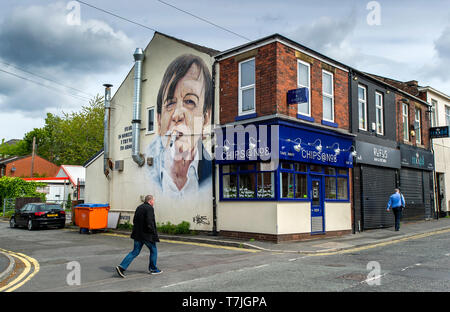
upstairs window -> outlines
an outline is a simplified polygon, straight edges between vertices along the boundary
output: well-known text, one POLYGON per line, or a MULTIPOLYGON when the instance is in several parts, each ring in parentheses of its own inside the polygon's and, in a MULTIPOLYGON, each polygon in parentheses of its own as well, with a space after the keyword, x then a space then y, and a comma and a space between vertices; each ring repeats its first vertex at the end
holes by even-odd
POLYGON ((431 127, 435 127, 437 126, 436 113, 437 101, 433 99, 431 101, 431 127))
POLYGON ((255 113, 255 59, 253 58, 239 63, 239 115, 244 115, 248 114, 255 113))
POLYGON ((409 108, 408 104, 404 103, 402 105, 402 111, 403 129, 403 137, 404 141, 409 141, 409 128, 408 130, 409 124, 408 119, 409 113, 408 115, 409 108))
POLYGON ((310 64, 307 63, 302 61, 298 60, 298 76, 297 74, 298 82, 298 88, 304 88, 302 87, 308 88, 308 101, 309 102, 305 103, 298 104, 298 113, 303 115, 310 116, 310 101, 311 96, 310 85, 310 64))
POLYGON ((415 110, 415 124, 416 142, 418 144, 422 144, 421 131, 421 110, 417 108, 415 110))
POLYGON ((322 71, 322 84, 323 106, 323 120, 327 121, 334 122, 334 105, 333 74, 329 72, 325 71, 322 71))
POLYGON ((152 108, 148 108, 147 114, 148 118, 147 131, 148 134, 153 133, 154 133, 154 107, 150 107, 152 108))
POLYGON ((445 112, 446 122, 446 126, 450 126, 450 108, 449 106, 445 106, 445 112))
POLYGON ((358 102, 359 122, 359 129, 367 131, 367 92, 365 87, 361 85, 358 85, 358 102))
POLYGON ((376 133, 380 135, 383 135, 384 133, 384 129, 383 110, 383 96, 381 93, 377 92, 375 94, 376 114, 376 133))

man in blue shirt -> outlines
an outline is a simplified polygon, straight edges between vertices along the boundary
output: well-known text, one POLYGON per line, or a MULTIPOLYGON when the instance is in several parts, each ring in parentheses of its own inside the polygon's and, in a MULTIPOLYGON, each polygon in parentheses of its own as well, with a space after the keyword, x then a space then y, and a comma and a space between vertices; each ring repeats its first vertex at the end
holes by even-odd
POLYGON ((389 211, 391 207, 392 208, 395 218, 395 231, 399 231, 400 227, 400 220, 402 216, 402 208, 405 207, 405 201, 403 196, 398 188, 395 188, 395 193, 391 195, 389 201, 387 205, 387 211, 389 211))

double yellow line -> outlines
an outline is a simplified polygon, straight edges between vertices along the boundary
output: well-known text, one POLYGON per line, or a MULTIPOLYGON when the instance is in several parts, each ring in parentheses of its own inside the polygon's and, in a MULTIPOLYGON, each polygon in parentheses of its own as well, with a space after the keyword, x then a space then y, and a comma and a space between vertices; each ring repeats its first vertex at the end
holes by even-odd
POLYGON ((0 288, 0 292, 11 292, 19 288, 34 277, 38 273, 40 269, 39 263, 35 259, 21 253, 5 250, 0 248, 0 252, 1 251, 21 261, 25 265, 25 269, 15 278, 6 285, 0 288))

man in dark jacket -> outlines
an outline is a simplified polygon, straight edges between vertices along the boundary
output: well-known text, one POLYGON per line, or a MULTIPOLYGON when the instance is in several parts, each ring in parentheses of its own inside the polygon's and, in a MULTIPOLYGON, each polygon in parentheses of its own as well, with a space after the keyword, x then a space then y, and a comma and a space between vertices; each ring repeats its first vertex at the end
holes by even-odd
POLYGON ((157 251, 156 242, 159 242, 156 225, 153 205, 154 203, 154 199, 152 195, 147 195, 145 198, 145 202, 136 209, 133 221, 133 229, 131 237, 134 241, 134 248, 123 260, 120 265, 115 268, 120 277, 125 277, 124 273, 133 260, 139 255, 144 244, 150 249, 149 268, 149 274, 159 274, 163 272, 156 267, 157 255, 157 251))

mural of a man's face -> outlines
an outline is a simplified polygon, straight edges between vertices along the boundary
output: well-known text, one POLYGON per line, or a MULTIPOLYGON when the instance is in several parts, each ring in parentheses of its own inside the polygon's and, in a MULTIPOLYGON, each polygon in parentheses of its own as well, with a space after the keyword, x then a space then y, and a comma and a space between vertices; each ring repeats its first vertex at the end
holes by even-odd
POLYGON ((201 134, 203 126, 209 122, 209 112, 204 115, 205 89, 205 83, 202 71, 195 63, 189 69, 183 78, 178 81, 172 98, 168 98, 168 89, 164 93, 162 101, 161 113, 157 116, 158 122, 159 134, 165 147, 170 143, 171 135, 175 130, 177 134, 175 142, 175 147, 178 154, 182 155, 183 159, 193 159, 189 157, 194 155, 196 146, 201 134))

